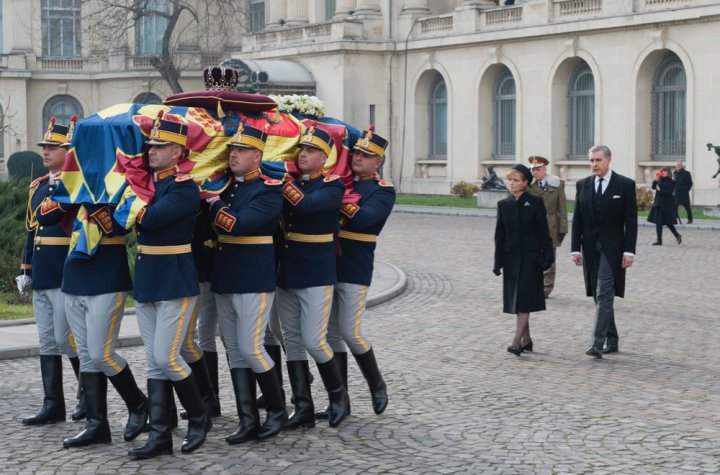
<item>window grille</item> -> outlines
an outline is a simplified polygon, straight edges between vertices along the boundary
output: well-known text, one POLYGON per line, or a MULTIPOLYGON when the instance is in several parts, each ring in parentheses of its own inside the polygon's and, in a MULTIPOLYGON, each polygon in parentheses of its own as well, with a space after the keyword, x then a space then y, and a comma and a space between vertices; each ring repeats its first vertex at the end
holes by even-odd
POLYGON ((568 90, 568 158, 572 160, 587 160, 587 153, 594 143, 594 117, 595 113, 594 106, 595 99, 593 74, 586 62, 582 61, 575 68, 570 78, 568 90))
POLYGON ((681 60, 673 53, 669 53, 659 64, 653 81, 652 100, 652 160, 673 161, 684 160, 686 151, 686 76, 681 60))
POLYGON ((265 27, 265 0, 251 0, 250 5, 250 29, 252 33, 264 31, 265 27))
POLYGON ((81 12, 81 0, 42 0, 41 7, 41 23, 43 56, 54 57, 74 57, 81 56, 81 30, 80 26, 81 12))
POLYGON ((515 158, 516 138, 515 134, 516 114, 516 93, 514 77, 507 69, 498 76, 495 84, 494 95, 494 114, 493 127, 494 131, 493 158, 500 160, 504 159, 510 160, 515 158))
POLYGON ((57 124, 66 126, 69 125, 70 119, 73 114, 77 115, 78 119, 84 118, 82 105, 73 97, 69 95, 56 95, 49 99, 45 104, 43 108, 43 130, 47 125, 51 117, 55 117, 57 124))
POLYGON ((444 81, 442 77, 438 77, 433 86, 429 103, 430 115, 430 159, 443 160, 447 158, 447 139, 448 135, 447 110, 447 89, 444 81))

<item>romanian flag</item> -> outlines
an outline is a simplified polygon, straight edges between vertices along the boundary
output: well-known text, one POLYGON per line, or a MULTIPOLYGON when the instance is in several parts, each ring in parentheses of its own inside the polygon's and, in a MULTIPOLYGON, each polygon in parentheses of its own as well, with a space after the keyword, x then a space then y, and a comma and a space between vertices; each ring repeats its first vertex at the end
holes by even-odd
MULTIPOLYGON (((60 184, 54 194, 54 199, 63 204, 110 204, 115 206, 114 219, 128 230, 132 227, 140 209, 152 202, 155 193, 152 172, 148 166, 144 145, 150 133, 158 111, 163 110, 165 119, 179 121, 188 124, 187 157, 177 164, 181 172, 191 174, 199 185, 203 199, 220 193, 229 185, 227 145, 240 123, 247 123, 268 133, 262 166, 263 172, 273 178, 282 179, 297 172, 295 161, 298 150, 297 145, 311 119, 280 112, 246 114, 231 112, 221 119, 215 112, 204 108, 137 104, 118 104, 77 122, 69 149, 60 184)), ((326 162, 326 171, 341 176, 348 187, 344 201, 357 202, 359 197, 351 192, 352 179, 349 164, 350 151, 360 134, 358 130, 336 119, 322 117, 315 125, 331 134, 336 144, 326 162)), ((95 253, 101 235, 95 224, 89 222, 87 214, 81 207, 75 220, 71 237, 70 257, 86 258, 95 253)))

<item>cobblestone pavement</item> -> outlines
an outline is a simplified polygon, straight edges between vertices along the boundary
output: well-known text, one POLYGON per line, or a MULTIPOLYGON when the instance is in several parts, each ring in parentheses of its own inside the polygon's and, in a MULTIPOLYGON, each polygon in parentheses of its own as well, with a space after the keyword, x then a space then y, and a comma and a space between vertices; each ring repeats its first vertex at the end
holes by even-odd
MULTIPOLYGON (((41 397, 37 358, 0 361, 0 451, 3 473, 435 473, 717 473, 720 469, 720 364, 717 279, 718 232, 683 229, 684 245, 649 246, 654 239, 652 228, 641 228, 635 268, 629 270, 627 296, 616 303, 621 353, 595 361, 584 355, 592 324, 592 299, 584 297, 581 270, 570 263, 568 243, 560 249, 557 287, 548 302, 548 311, 530 316, 535 352, 517 358, 504 351, 514 331, 514 317, 501 313, 501 279, 491 275, 493 219, 393 214, 380 240, 378 257, 401 267, 408 274, 408 289, 396 299, 369 310, 366 323, 392 397, 386 414, 373 415, 367 389, 355 364, 350 365, 352 416, 335 430, 320 422, 316 428, 285 432, 275 440, 230 447, 222 440, 237 424, 228 373, 223 371, 222 388, 223 416, 218 418, 206 444, 192 456, 179 453, 183 429, 176 431, 176 454, 142 462, 127 459, 127 448, 140 444, 121 441, 125 411, 112 387, 108 393, 114 444, 64 451, 60 440, 80 430, 83 424, 70 422, 39 428, 24 428, 19 420, 36 409, 41 397)), ((142 349, 122 348, 139 380, 144 377, 142 349)), ((323 406, 326 398, 318 378, 313 386, 316 405, 323 406)), ((66 394, 71 394, 75 386, 67 377, 66 394)))

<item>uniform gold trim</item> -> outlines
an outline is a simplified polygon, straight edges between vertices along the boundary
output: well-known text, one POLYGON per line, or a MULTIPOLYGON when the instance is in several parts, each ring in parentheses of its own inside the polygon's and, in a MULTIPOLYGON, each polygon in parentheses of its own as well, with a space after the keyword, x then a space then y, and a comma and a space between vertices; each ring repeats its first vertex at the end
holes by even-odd
POLYGON ((218 242, 225 244, 248 244, 252 245, 257 244, 273 244, 273 236, 236 236, 218 235, 218 242))
POLYGON ((98 244, 103 245, 125 245, 125 240, 124 236, 118 236, 114 237, 101 237, 100 243, 98 244))
POLYGON ((138 245, 137 250, 138 254, 155 255, 170 255, 187 253, 191 253, 191 244, 183 244, 185 245, 156 246, 138 245))
POLYGON ((366 242, 377 242, 377 235, 361 233, 353 232, 345 230, 339 230, 339 237, 351 240, 366 242))
POLYGON ((333 241, 333 233, 313 235, 291 232, 286 233, 286 239, 292 241, 308 243, 324 243, 333 241))
POLYGON ((70 237, 43 237, 39 236, 34 238, 34 245, 52 245, 65 246, 69 246, 70 242, 70 237))

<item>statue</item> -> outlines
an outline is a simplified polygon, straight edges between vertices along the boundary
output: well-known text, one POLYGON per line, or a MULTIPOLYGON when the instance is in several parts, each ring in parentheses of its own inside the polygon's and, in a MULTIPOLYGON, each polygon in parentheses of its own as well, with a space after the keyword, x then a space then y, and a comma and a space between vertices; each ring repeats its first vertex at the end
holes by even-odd
POLYGON ((506 185, 504 183, 496 174, 492 165, 486 165, 487 172, 486 176, 482 178, 481 187, 481 191, 507 191, 506 185))
POLYGON ((716 153, 717 157, 718 169, 712 178, 716 178, 720 173, 720 146, 713 146, 713 144, 708 142, 707 146, 709 151, 714 149, 715 154, 716 153))

